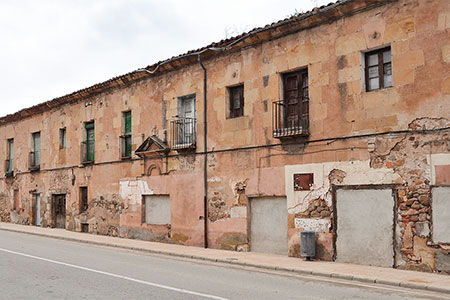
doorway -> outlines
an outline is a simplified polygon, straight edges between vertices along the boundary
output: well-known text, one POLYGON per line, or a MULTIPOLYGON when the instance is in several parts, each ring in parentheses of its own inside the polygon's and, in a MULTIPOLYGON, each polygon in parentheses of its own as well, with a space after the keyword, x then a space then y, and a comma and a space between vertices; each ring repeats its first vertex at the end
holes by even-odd
POLYGON ((250 199, 250 250, 254 252, 271 253, 275 254, 288 255, 288 225, 287 202, 286 197, 262 197, 260 198, 254 198, 250 199))
POLYGON ((32 199, 32 220, 33 220, 32 224, 36 226, 40 226, 40 194, 33 194, 32 199))
POLYGON ((60 194, 58 195, 52 195, 52 196, 53 218, 55 227, 65 229, 66 227, 66 195, 64 194, 60 194))
POLYGON ((338 189, 336 192, 335 204, 336 214, 336 261, 342 263, 349 263, 374 266, 387 267, 394 267, 394 237, 395 227, 394 216, 395 200, 392 188, 375 187, 358 189, 349 187, 344 189, 338 189))

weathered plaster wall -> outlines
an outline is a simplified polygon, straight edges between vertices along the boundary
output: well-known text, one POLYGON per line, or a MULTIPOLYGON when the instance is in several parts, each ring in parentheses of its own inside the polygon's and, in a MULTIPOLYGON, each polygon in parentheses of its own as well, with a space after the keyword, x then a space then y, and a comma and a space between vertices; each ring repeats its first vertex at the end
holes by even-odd
MULTIPOLYGON (((249 197, 287 197, 289 256, 300 256, 299 231, 306 229, 317 231, 317 258, 331 260, 334 254, 333 233, 332 185, 397 184, 398 204, 396 266, 449 272, 447 245, 432 245, 432 197, 429 186, 449 184, 449 132, 374 134, 396 130, 432 130, 449 126, 450 79, 449 36, 450 4, 445 0, 431 1, 401 0, 325 24, 220 55, 204 62, 208 72, 208 150, 219 152, 208 154, 207 173, 208 243, 210 247, 246 251, 250 248, 248 202, 249 197), (308 138, 281 141, 272 136, 272 103, 283 98, 282 73, 305 68, 309 71, 310 133, 308 138), (392 51, 393 87, 365 93, 362 58, 364 51, 389 45, 392 51), (228 118, 228 86, 244 84, 244 117, 228 118), (311 191, 293 191, 293 173, 314 173, 314 184, 311 191), (227 152, 221 150, 252 146, 227 152), (375 136, 356 138, 361 133, 375 136)), ((87 223, 91 233, 203 246, 203 154, 170 152, 169 158, 151 157, 143 161, 134 155, 132 160, 120 160, 120 136, 122 132, 122 111, 132 111, 133 151, 152 133, 163 140, 168 136, 169 122, 178 112, 178 97, 196 94, 197 152, 203 151, 203 74, 200 66, 195 64, 130 83, 126 88, 116 88, 17 122, 0 127, 0 142, 13 137, 15 142, 14 177, 0 179, 0 219, 25 224, 32 224, 32 193, 40 193, 42 226, 53 226, 51 194, 67 194, 67 230, 79 230, 87 223), (170 195, 172 226, 142 224, 142 195, 170 195), (95 120, 95 165, 80 165, 80 145, 84 138, 84 122, 95 120), (31 133, 41 130, 41 171, 28 172, 28 156, 31 146, 31 133), (79 186, 89 187, 89 206, 87 212, 80 212, 79 186), (59 148, 59 128, 67 129, 67 148, 59 148), (18 188, 19 208, 13 212, 13 190, 18 188)), ((0 148, 0 157, 6 157, 6 141, 0 148)))

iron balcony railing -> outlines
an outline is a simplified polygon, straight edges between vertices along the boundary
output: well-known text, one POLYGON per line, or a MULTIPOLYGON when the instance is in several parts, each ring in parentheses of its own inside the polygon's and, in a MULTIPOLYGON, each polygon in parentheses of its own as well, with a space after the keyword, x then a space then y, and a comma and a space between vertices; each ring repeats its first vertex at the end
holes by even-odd
MULTIPOLYGON (((309 133, 309 116, 307 108, 302 111, 298 106, 294 108, 291 107, 289 112, 286 103, 282 100, 274 102, 273 103, 272 115, 273 137, 278 138, 286 137, 303 136, 307 136, 309 133)), ((303 102, 307 103, 307 99, 303 102)))
POLYGON ((5 177, 9 177, 13 176, 13 163, 10 159, 6 159, 5 162, 5 177))
POLYGON ((39 170, 40 168, 40 152, 36 152, 32 151, 29 154, 29 170, 34 171, 39 170))
POLYGON ((170 147, 175 150, 184 149, 194 149, 196 145, 196 118, 182 118, 178 117, 171 121, 170 134, 170 147))

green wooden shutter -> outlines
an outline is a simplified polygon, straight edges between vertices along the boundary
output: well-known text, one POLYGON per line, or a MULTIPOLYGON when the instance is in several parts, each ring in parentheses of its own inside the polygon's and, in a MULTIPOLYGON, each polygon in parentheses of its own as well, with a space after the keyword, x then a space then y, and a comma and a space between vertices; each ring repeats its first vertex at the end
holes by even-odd
POLYGON ((131 127, 131 112, 129 111, 130 112, 126 112, 124 117, 125 121, 125 132, 123 133, 127 134, 130 134, 132 130, 131 127))

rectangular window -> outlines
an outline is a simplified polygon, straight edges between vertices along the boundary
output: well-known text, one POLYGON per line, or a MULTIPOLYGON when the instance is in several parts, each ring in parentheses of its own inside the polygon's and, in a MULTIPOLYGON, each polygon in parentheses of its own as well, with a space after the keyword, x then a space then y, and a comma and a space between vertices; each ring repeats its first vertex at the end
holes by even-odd
POLYGON ((229 90, 229 108, 230 112, 229 117, 232 118, 240 117, 244 115, 244 85, 238 85, 240 86, 230 87, 229 90))
POLYGON ((88 210, 88 188, 86 187, 80 187, 79 192, 80 190, 80 212, 84 212, 88 210))
POLYGON ((95 132, 94 121, 85 123, 85 135, 86 137, 84 143, 83 141, 82 154, 82 161, 85 163, 89 163, 94 162, 95 156, 95 132))
POLYGON ((131 111, 127 111, 122 113, 122 136, 120 137, 121 141, 121 157, 124 158, 130 158, 132 155, 132 118, 131 111))
POLYGON ((14 139, 8 139, 7 142, 7 158, 5 164, 5 170, 7 174, 9 174, 13 172, 14 166, 14 139))
POLYGON ((34 170, 39 169, 40 165, 40 155, 41 149, 40 136, 40 132, 36 132, 32 134, 32 148, 30 153, 29 164, 31 170, 34 170))
POLYGON ((196 98, 195 94, 178 97, 177 115, 175 119, 171 121, 170 137, 172 150, 173 149, 179 150, 184 149, 194 149, 196 142, 196 110, 195 108, 196 98))
POLYGON ((60 149, 65 149, 66 147, 66 128, 62 128, 59 130, 60 136, 60 140, 59 138, 60 144, 60 149))
POLYGON ((366 87, 366 91, 371 91, 386 88, 392 86, 392 66, 391 51, 390 47, 384 48, 365 53, 365 67, 366 87))

